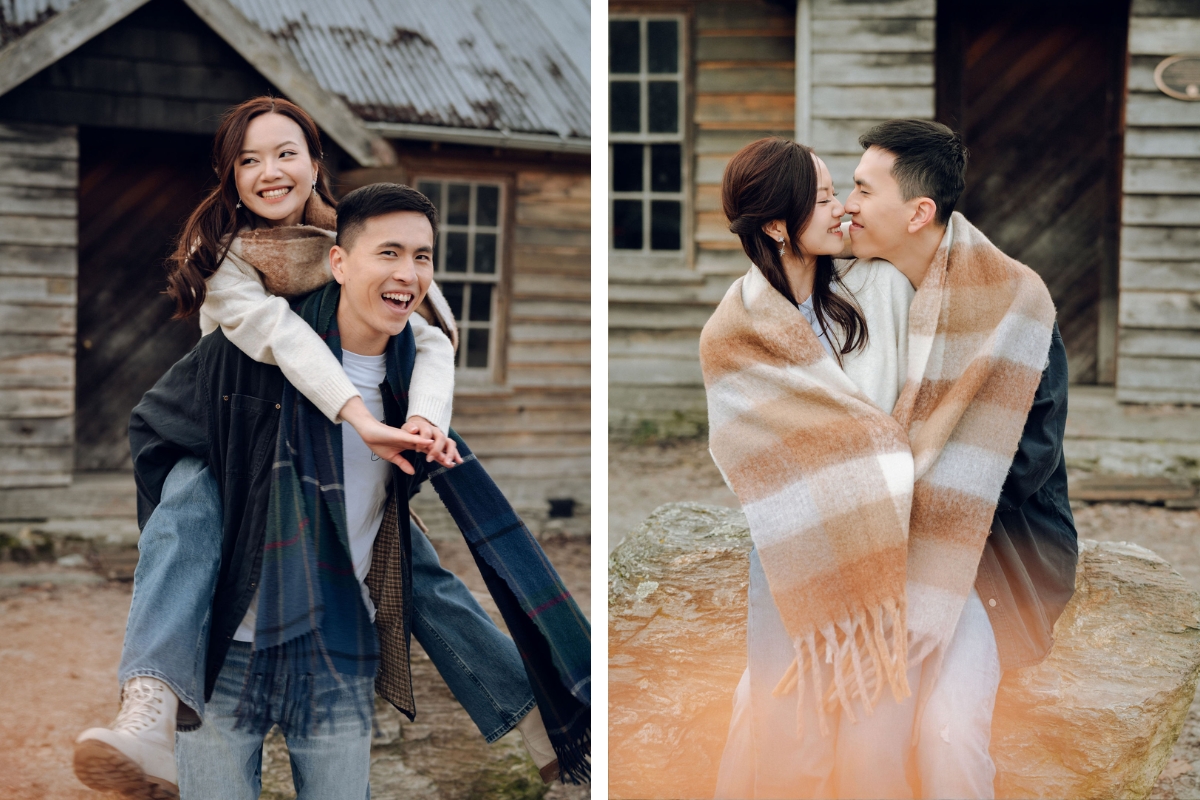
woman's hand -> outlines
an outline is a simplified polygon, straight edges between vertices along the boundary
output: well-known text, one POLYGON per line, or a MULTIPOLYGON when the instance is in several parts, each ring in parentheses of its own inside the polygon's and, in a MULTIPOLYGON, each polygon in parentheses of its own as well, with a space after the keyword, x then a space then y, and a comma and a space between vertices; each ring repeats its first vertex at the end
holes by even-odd
POLYGON ((400 453, 406 450, 412 450, 428 453, 435 443, 434 439, 389 426, 375 419, 368 410, 360 397, 356 396, 345 404, 339 414, 344 421, 352 426, 372 452, 395 465, 408 475, 415 475, 415 469, 400 453))
POLYGON ((427 455, 427 461, 434 461, 446 467, 452 467, 463 462, 457 451, 456 442, 445 434, 436 426, 423 417, 415 415, 409 418, 402 429, 412 434, 432 439, 434 443, 425 451, 427 455))

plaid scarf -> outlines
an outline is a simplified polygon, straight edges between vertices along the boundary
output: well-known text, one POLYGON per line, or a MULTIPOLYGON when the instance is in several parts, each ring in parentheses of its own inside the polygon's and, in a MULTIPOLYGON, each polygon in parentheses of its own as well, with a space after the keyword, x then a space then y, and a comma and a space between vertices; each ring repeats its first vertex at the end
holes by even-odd
MULTIPOLYGON (((269 702, 278 690, 283 695, 286 712, 305 731, 332 717, 332 709, 313 709, 317 695, 333 699, 333 692, 322 691, 333 684, 345 689, 358 684, 341 681, 339 676, 374 676, 380 660, 379 643, 353 569, 347 530, 341 427, 332 423, 288 382, 284 384, 266 524, 253 654, 236 712, 239 726, 265 734, 273 722, 269 702)), ((342 353, 336 319, 341 286, 333 282, 295 303, 294 310, 318 332, 340 362, 342 353)), ((416 353, 410 326, 389 341, 386 360, 389 385, 406 387, 416 353)), ((355 692, 353 702, 365 727, 370 724, 374 692, 355 692)))
POLYGON ((562 778, 575 784, 588 781, 590 773, 590 625, 537 542, 463 440, 451 430, 464 463, 453 468, 440 468, 429 474, 433 487, 461 530, 483 578, 519 650, 543 720, 558 759, 562 778))
POLYGON ((827 354, 797 310, 754 268, 732 286, 701 334, 701 360, 708 397, 711 453, 742 504, 775 601, 798 657, 776 691, 786 693, 796 686, 801 699, 811 677, 822 733, 826 732, 825 704, 839 704, 852 723, 851 697, 860 695, 868 714, 887 682, 897 700, 909 694, 907 665, 932 652, 936 670, 975 577, 994 509, 1045 364, 1055 311, 1043 281, 1031 270, 1003 254, 956 212, 910 309, 908 378, 891 417, 873 405, 827 354))

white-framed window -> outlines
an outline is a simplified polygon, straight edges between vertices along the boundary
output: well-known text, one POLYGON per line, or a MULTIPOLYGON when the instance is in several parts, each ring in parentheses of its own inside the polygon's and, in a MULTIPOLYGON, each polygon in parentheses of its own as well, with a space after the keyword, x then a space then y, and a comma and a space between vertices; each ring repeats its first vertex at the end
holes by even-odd
POLYGON ((421 177, 416 181, 418 190, 430 198, 439 211, 439 231, 434 254, 434 278, 440 287, 455 317, 459 328, 460 343, 455 366, 462 377, 486 379, 494 373, 499 353, 498 332, 499 304, 498 297, 504 249, 505 187, 502 183, 483 180, 434 177, 421 177))
POLYGON ((614 15, 609 18, 610 160, 610 252, 614 258, 682 261, 688 246, 687 159, 686 146, 685 17, 678 15, 614 15))

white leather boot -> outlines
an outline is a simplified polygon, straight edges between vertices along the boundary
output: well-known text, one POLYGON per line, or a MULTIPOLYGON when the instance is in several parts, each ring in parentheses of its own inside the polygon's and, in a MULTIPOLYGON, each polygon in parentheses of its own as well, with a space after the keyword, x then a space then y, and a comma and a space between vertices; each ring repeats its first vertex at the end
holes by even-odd
POLYGON ((111 727, 88 729, 79 736, 75 743, 74 769, 79 780, 92 789, 117 793, 140 800, 177 800, 178 794, 174 744, 178 698, 164 682, 153 677, 139 676, 128 680, 123 689, 121 710, 111 727))
POLYGON ((538 769, 544 784, 551 784, 560 777, 558 759, 553 749, 538 708, 536 706, 515 726, 522 737, 524 745, 538 769))

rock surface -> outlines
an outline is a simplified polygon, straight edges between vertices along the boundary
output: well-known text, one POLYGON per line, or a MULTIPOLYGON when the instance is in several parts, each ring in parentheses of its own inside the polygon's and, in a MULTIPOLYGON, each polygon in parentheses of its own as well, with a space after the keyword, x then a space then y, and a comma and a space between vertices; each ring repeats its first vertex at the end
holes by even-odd
MULTIPOLYGON (((1083 541, 1076 594, 1056 626, 1056 647, 1043 664, 1006 674, 998 696, 992 743, 998 797, 1145 798, 1167 761, 1191 703, 1200 671, 1200 599, 1165 561, 1139 545, 1083 541)), ((745 665, 745 627, 749 534, 743 516, 736 510, 693 504, 663 505, 611 554, 609 587, 610 685, 610 795, 614 798, 711 797, 731 710, 732 693, 745 665)))

